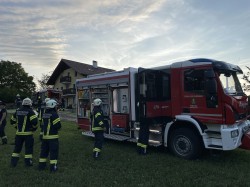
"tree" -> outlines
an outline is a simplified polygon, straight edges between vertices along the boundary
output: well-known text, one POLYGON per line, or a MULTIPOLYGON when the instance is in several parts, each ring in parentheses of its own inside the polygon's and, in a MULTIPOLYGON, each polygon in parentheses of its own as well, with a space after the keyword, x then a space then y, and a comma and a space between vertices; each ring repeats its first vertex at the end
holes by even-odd
POLYGON ((36 84, 33 81, 33 77, 28 75, 25 71, 21 65, 21 63, 0 60, 0 98, 6 102, 14 102, 16 95, 19 94, 22 98, 27 97, 31 97, 36 88, 36 84))
POLYGON ((242 80, 243 79, 245 81, 242 85, 243 89, 245 92, 249 92, 250 90, 250 69, 247 65, 246 67, 248 70, 248 72, 243 74, 242 80))
MULTIPOLYGON (((42 74, 42 76, 40 80, 38 80, 39 85, 40 89, 46 89, 51 87, 48 85, 47 84, 48 79, 49 81, 50 75, 48 74, 42 74)), ((50 74, 52 74, 51 72, 50 74)))

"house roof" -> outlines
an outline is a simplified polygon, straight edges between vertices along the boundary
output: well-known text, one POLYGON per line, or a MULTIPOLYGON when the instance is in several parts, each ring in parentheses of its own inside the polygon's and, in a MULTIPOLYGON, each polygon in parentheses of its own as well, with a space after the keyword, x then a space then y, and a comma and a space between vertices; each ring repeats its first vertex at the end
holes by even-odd
POLYGON ((65 59, 61 59, 61 60, 57 66, 47 82, 47 85, 54 85, 57 79, 64 70, 71 68, 75 70, 77 72, 81 74, 86 76, 89 75, 97 74, 102 73, 114 71, 116 70, 100 67, 95 67, 92 65, 86 64, 79 62, 69 60, 65 59))

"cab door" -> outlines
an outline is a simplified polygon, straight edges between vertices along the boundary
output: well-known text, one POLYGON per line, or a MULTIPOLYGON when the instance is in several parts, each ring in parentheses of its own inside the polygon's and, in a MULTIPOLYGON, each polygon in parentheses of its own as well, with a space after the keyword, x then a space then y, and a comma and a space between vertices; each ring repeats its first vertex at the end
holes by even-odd
POLYGON ((183 70, 183 74, 184 80, 182 104, 183 109, 182 110, 182 114, 190 115, 195 117, 195 118, 200 120, 201 122, 213 124, 214 123, 222 123, 222 112, 221 99, 218 94, 218 89, 217 80, 215 75, 213 69, 204 67, 203 68, 187 69, 183 70))
POLYGON ((170 97, 170 76, 169 74, 162 71, 156 70, 139 68, 138 71, 138 101, 137 105, 139 108, 139 119, 151 118, 165 116, 169 116, 171 112, 170 97))

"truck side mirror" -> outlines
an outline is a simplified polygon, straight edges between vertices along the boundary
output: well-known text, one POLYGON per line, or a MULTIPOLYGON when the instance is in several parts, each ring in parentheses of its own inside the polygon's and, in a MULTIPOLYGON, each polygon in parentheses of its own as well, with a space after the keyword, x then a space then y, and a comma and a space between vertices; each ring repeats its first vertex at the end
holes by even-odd
POLYGON ((215 74, 213 70, 211 69, 207 69, 209 70, 204 71, 205 83, 205 89, 207 94, 216 94, 217 92, 217 83, 215 78, 215 74))
POLYGON ((207 78, 205 83, 206 99, 207 107, 210 108, 216 108, 218 104, 217 89, 217 83, 215 78, 207 78))

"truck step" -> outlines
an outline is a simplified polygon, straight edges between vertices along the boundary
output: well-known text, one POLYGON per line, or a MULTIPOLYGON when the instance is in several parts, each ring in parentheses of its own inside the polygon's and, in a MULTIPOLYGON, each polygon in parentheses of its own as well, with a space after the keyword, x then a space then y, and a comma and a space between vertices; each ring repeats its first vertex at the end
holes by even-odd
POLYGON ((222 149, 222 146, 218 145, 214 145, 212 144, 207 146, 209 147, 207 148, 213 148, 222 149))
MULTIPOLYGON (((157 134, 161 134, 163 133, 159 130, 151 129, 149 129, 150 133, 157 134)), ((137 127, 137 128, 132 129, 132 130, 137 131, 139 131, 141 129, 137 127)))
POLYGON ((82 135, 92 137, 94 137, 94 134, 90 131, 84 131, 83 130, 82 135))
POLYGON ((129 139, 130 137, 120 135, 110 134, 104 134, 104 137, 108 139, 111 139, 120 141, 124 141, 129 139))
MULTIPOLYGON (((150 146, 154 146, 157 147, 162 145, 163 144, 159 141, 149 140, 149 144, 150 146)), ((138 139, 136 138, 130 138, 132 139, 128 139, 127 141, 137 143, 138 139)))
POLYGON ((151 140, 149 140, 149 145, 151 146, 158 147, 162 145, 163 144, 159 141, 151 140))
POLYGON ((221 132, 209 130, 205 130, 205 133, 210 134, 208 135, 213 134, 220 135, 221 133, 221 132))
POLYGON ((137 139, 135 138, 131 138, 127 140, 127 141, 136 143, 137 141, 137 139))
MULTIPOLYGON (((120 141, 124 141, 129 139, 131 137, 121 136, 123 135, 108 134, 104 133, 104 137, 108 139, 111 139, 120 141)), ((81 135, 89 136, 90 137, 94 137, 94 133, 93 133, 90 131, 86 131, 81 133, 83 134, 81 135)))

